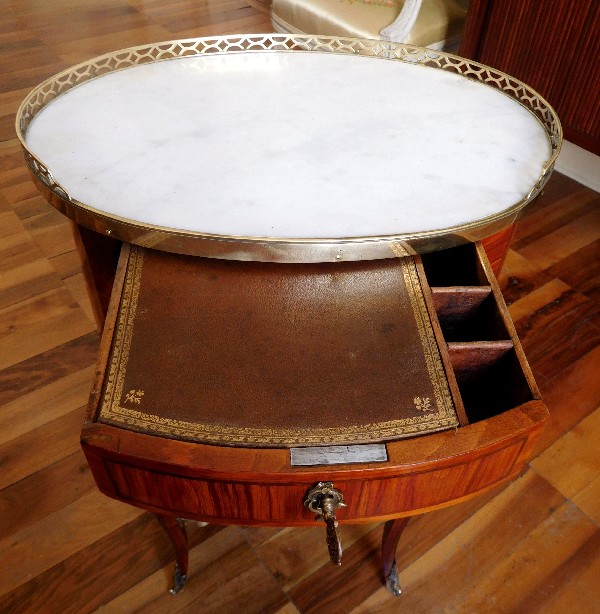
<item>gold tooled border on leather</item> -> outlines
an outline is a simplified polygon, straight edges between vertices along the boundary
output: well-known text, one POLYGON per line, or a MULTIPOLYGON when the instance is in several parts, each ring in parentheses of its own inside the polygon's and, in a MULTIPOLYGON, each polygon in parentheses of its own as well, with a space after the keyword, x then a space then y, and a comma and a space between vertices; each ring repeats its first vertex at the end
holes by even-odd
POLYGON ((222 425, 208 425, 170 419, 122 406, 123 393, 126 369, 129 357, 141 280, 144 254, 144 249, 132 246, 125 279, 122 298, 99 419, 106 422, 145 432, 180 439, 225 445, 248 445, 278 447, 302 445, 345 444, 382 441, 412 436, 457 427, 458 421, 434 334, 429 322, 429 316, 414 261, 411 257, 398 261, 401 265, 435 398, 433 408, 428 398, 415 397, 415 406, 423 411, 421 415, 389 421, 357 425, 341 428, 271 429, 230 427, 222 425))

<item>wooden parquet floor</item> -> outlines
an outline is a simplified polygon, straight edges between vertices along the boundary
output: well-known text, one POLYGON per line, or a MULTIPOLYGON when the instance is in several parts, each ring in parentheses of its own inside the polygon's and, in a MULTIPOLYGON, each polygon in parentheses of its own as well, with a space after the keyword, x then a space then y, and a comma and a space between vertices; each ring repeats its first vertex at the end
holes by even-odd
POLYGON ((152 516, 98 494, 79 446, 79 436, 99 342, 68 222, 38 195, 25 168, 12 127, 17 106, 29 89, 59 70, 100 53, 147 42, 194 36, 272 30, 264 6, 257 0, 4 0, 0 1, 0 439, 0 613, 171 612, 277 613, 314 612, 474 613, 489 612, 600 612, 600 209, 600 195, 560 175, 555 175, 541 198, 518 225, 500 281, 537 380, 552 415, 536 456, 518 480, 478 499, 414 519, 405 531, 398 554, 404 595, 395 599, 380 585, 378 552, 382 525, 346 526, 341 530, 346 548, 343 567, 334 568, 327 562, 322 529, 254 529, 192 525, 191 576, 184 591, 175 597, 166 593, 174 560, 169 543, 152 516))

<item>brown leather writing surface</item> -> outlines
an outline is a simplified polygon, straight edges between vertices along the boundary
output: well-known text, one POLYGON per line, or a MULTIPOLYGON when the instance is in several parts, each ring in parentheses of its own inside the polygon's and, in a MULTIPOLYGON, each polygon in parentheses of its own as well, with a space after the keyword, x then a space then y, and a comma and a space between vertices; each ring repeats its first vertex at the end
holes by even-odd
POLYGON ((227 261, 175 255, 132 247, 104 389, 100 421, 174 438, 233 445, 273 446, 343 444, 383 441, 458 426, 458 422, 412 258, 347 263, 287 264, 227 261))

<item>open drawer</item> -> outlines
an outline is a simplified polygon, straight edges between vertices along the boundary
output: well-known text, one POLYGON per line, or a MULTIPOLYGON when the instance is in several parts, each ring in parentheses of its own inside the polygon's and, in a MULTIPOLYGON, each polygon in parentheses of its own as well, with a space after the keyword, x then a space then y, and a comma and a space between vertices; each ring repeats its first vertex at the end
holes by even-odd
MULTIPOLYGON (((307 342, 299 356, 312 364, 315 352, 325 352, 326 358, 302 389, 289 392, 291 406, 275 383, 288 376, 284 367, 275 378, 271 396, 252 388, 252 381, 265 383, 256 367, 266 350, 258 352, 250 368, 256 380, 233 383, 237 388, 228 403, 240 403, 229 415, 225 438, 207 436, 206 420, 191 434, 180 427, 202 419, 202 405, 196 395, 213 381, 202 377, 206 368, 200 336, 188 330, 173 344, 168 326, 184 326, 198 314, 188 286, 166 281, 188 267, 193 278, 205 265, 205 284, 213 283, 220 275, 233 275, 234 282, 218 301, 208 291, 196 292, 206 304, 224 302, 219 314, 202 322, 207 337, 244 297, 244 281, 256 273, 261 306, 272 310, 275 293, 264 287, 268 266, 261 263, 239 275, 239 267, 248 263, 183 262, 187 257, 160 255, 158 275, 137 307, 142 315, 154 311, 143 338, 153 337, 152 349, 145 352, 124 332, 133 315, 125 295, 142 296, 144 289, 132 282, 133 248, 124 247, 103 339, 98 375, 91 397, 89 418, 82 430, 82 444, 100 489, 110 496, 153 511, 215 523, 306 525, 315 524, 315 517, 303 504, 305 493, 317 482, 332 482, 343 491, 347 506, 338 512, 339 522, 362 522, 416 514, 474 496, 518 474, 530 454, 548 416, 481 246, 468 245, 451 250, 406 260, 415 274, 410 279, 423 302, 419 312, 407 302, 399 320, 384 312, 388 297, 373 298, 385 280, 397 285, 396 261, 318 265, 288 265, 274 273, 283 280, 279 297, 313 302, 307 323, 316 318, 324 296, 321 282, 348 292, 346 306, 329 305, 328 326, 339 326, 338 319, 356 318, 357 300, 362 304, 360 338, 373 334, 376 344, 394 340, 379 353, 372 348, 361 358, 367 367, 376 362, 378 370, 368 382, 360 371, 340 370, 328 352, 342 335, 323 329, 307 342), (418 396, 422 372, 412 370, 398 387, 396 363, 414 364, 423 357, 423 343, 410 344, 402 358, 392 352, 410 336, 400 320, 414 318, 417 312, 423 317, 416 327, 429 329, 424 339, 434 349, 422 359, 430 374, 433 360, 443 388, 418 396), (291 451, 317 445, 351 452, 365 443, 378 445, 384 454, 378 458, 341 454, 332 465, 316 452, 311 463, 293 464, 291 451), (441 391, 450 397, 455 412, 435 414, 439 420, 408 432, 405 425, 419 424, 428 399, 441 391), (145 379, 152 396, 120 371, 125 355, 145 354, 134 375, 145 379), (377 415, 378 408, 392 412, 405 396, 414 413, 404 416, 408 422, 377 415), (260 425, 291 435, 289 440, 257 440, 260 425), (166 377, 159 369, 185 345, 184 359, 166 377), (147 399, 163 393, 161 416, 145 410, 147 399), (366 385, 372 386, 373 403, 350 406, 366 385), (290 273, 305 275, 295 295, 287 285, 290 273), (120 380, 116 409, 129 408, 123 415, 106 409, 120 380), (278 417, 273 397, 291 411, 278 417), (328 394, 344 376, 343 390, 328 394), (250 415, 253 403, 262 404, 259 414, 250 415), (356 280, 344 290, 345 274, 356 280), (324 410, 342 400, 329 417, 324 410), (167 297, 162 303, 153 302, 161 291, 167 297), (301 406, 303 397, 319 407, 301 406), (365 425, 378 427, 365 435, 365 425)), ((255 336, 267 348, 279 337, 293 336, 300 313, 293 313, 271 330, 269 338, 261 328, 255 336)), ((217 335, 212 351, 222 352, 220 345, 235 343, 248 327, 239 325, 234 336, 217 335)), ((289 347, 273 359, 300 368, 289 347)), ((222 366, 227 377, 238 378, 242 362, 222 366)), ((340 361, 357 361, 342 338, 340 361)), ((245 305, 234 317, 254 322, 245 305)), ((223 402, 219 389, 210 398, 215 404, 223 402)), ((227 413, 218 411, 210 418, 214 421, 227 413)), ((223 378, 216 387, 229 385, 223 378)))

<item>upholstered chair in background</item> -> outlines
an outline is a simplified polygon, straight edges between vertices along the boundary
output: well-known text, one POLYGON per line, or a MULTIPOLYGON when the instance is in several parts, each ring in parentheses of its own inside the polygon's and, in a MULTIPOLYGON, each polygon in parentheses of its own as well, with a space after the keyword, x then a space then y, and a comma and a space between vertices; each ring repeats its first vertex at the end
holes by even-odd
POLYGON ((276 31, 283 33, 382 39, 449 51, 457 51, 466 16, 466 0, 273 0, 271 11, 272 22, 276 31))

